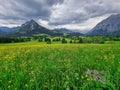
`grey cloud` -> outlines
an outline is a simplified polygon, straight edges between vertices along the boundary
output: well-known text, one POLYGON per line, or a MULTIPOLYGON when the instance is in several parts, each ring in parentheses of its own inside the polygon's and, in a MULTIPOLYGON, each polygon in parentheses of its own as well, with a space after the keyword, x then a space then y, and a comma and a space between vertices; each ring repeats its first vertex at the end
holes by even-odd
POLYGON ((81 23, 85 21, 86 20, 91 19, 89 18, 99 17, 104 15, 109 14, 119 13, 120 11, 120 0, 65 0, 65 2, 58 7, 52 12, 49 24, 52 25, 59 25, 66 24, 77 23, 81 23))
POLYGON ((21 23, 21 24, 25 22, 26 20, 33 19, 37 20, 39 19, 47 21, 49 25, 53 26, 57 25, 61 25, 76 24, 83 23, 92 18, 100 17, 106 15, 106 14, 110 14, 119 13, 120 11, 120 0, 0 0, 0 15, 1 25, 4 24, 16 24, 16 25, 21 23))
POLYGON ((58 4, 59 3, 60 4, 64 2, 64 0, 46 0, 46 1, 49 5, 58 4))
POLYGON ((26 20, 39 18, 48 20, 51 13, 52 7, 54 5, 58 3, 62 4, 61 3, 64 1, 62 0, 0 0, 1 4, 0 2, 0 20, 3 20, 1 21, 5 20, 11 23, 11 21, 16 22, 21 21, 19 20, 23 21, 27 21, 26 20))

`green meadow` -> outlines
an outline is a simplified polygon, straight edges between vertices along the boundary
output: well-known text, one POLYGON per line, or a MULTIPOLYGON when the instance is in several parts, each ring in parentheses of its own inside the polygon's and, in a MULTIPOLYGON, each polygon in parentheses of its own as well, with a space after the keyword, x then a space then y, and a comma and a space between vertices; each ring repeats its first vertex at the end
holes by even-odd
POLYGON ((37 43, 29 42, 25 42, 27 43, 22 43, 0 44, 0 90, 120 90, 120 44, 50 44, 35 42, 37 43))

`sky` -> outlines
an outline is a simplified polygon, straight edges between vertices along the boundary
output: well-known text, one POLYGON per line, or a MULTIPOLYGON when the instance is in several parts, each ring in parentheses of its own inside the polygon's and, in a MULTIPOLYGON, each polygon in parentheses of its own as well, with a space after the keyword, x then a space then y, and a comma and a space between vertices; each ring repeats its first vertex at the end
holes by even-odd
POLYGON ((86 31, 91 29, 100 22, 106 18, 113 14, 119 14, 120 10, 120 0, 0 0, 0 26, 2 26, 13 27, 18 26, 32 19, 33 19, 41 25, 46 27, 50 29, 57 28, 65 28, 77 30, 81 30, 86 31))

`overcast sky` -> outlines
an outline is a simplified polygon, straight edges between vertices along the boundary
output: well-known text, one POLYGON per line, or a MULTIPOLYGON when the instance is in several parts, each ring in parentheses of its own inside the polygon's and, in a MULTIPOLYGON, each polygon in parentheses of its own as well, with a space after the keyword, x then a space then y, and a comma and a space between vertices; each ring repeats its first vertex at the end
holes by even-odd
POLYGON ((12 27, 23 24, 25 22, 31 19, 33 19, 37 21, 40 24, 47 27, 53 29, 51 28, 64 27, 70 29, 86 30, 90 30, 92 28, 99 22, 111 15, 114 14, 116 14, 120 12, 120 0, 0 0, 0 26, 5 26, 12 27))

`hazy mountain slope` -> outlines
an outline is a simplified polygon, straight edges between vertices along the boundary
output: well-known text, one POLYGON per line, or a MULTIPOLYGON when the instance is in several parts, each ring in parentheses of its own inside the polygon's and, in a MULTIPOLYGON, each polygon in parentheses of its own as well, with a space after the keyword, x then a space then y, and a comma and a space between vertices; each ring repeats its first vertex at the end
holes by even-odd
POLYGON ((118 15, 112 15, 106 19, 96 25, 92 30, 87 33, 87 35, 105 35, 112 36, 110 35, 115 36, 120 36, 120 14, 116 14, 118 15))
POLYGON ((66 33, 71 36, 82 36, 83 34, 79 32, 73 31, 75 30, 71 30, 64 28, 57 28, 53 30, 54 32, 61 33, 66 33))

